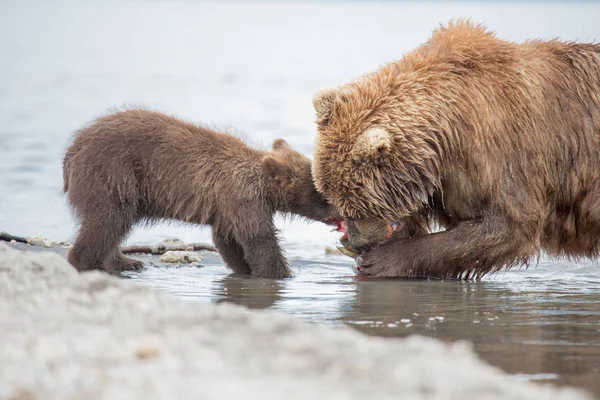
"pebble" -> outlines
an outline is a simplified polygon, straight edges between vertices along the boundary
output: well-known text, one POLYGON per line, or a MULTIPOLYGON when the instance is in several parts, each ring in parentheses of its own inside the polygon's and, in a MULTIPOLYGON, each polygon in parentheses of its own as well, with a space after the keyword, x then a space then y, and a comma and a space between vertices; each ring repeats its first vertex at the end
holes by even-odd
POLYGON ((160 262, 167 263, 192 263, 201 261, 202 257, 198 254, 194 252, 186 251, 166 251, 160 258, 160 262))
POLYGON ((49 248, 55 245, 64 245, 65 243, 66 242, 62 242, 50 240, 40 235, 36 236, 27 238, 27 240, 30 245, 37 246, 42 246, 48 248, 49 248))
POLYGON ((157 357, 160 353, 160 345, 157 339, 153 338, 144 338, 139 345, 136 350, 136 357, 142 360, 149 359, 157 357))

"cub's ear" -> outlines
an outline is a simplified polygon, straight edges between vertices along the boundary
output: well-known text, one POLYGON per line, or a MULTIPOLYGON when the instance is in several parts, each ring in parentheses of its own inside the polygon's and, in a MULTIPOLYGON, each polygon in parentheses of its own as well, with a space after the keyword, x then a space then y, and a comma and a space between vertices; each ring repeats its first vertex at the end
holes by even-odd
POLYGON ((393 139, 391 133, 384 129, 379 127, 366 129, 361 135, 359 135, 353 147, 353 153, 356 158, 360 159, 369 158, 373 160, 380 158, 386 155, 392 147, 393 139))
POLYGON ((272 147, 273 151, 277 151, 292 150, 291 146, 283 139, 279 138, 275 139, 272 145, 272 147))
POLYGON ((291 172, 291 168, 289 166, 273 157, 274 156, 267 155, 262 158, 261 163, 262 167, 269 176, 274 178, 279 177, 285 176, 286 177, 290 176, 291 172))
POLYGON ((332 104, 335 99, 337 95, 337 89, 326 89, 318 92, 313 96, 313 106, 316 112, 318 119, 330 113, 332 104))

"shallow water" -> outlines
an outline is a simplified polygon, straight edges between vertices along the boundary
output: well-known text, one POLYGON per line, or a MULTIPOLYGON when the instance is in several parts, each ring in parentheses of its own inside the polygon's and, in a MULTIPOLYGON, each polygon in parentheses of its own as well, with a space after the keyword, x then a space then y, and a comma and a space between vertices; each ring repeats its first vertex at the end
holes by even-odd
POLYGON ((320 260, 291 259, 296 275, 293 279, 282 281, 256 280, 239 277, 228 273, 217 258, 208 254, 201 267, 160 268, 149 267, 139 273, 128 274, 130 278, 170 292, 190 302, 231 302, 253 308, 273 308, 310 321, 338 326, 344 324, 370 335, 393 337, 421 334, 444 340, 471 340, 478 354, 492 364, 526 379, 577 385, 600 394, 600 385, 597 379, 600 373, 600 282, 597 263, 567 265, 544 260, 535 268, 505 272, 479 282, 435 281, 360 281, 355 278, 347 257, 339 255, 322 256, 320 260))
MULTIPOLYGON (((600 6, 592 2, 466 3, 338 2, 286 3, 124 2, 0 2, 0 188, 0 230, 24 236, 41 234, 54 239, 71 239, 76 229, 61 195, 61 156, 72 132, 109 108, 129 104, 149 106, 245 134, 251 143, 267 147, 274 138, 283 137, 298 149, 310 155, 315 135, 311 98, 316 89, 337 85, 395 58, 425 40, 437 23, 463 16, 485 22, 502 37, 517 41, 532 37, 590 40, 600 38, 600 6)), ((536 268, 502 273, 479 282, 355 281, 349 257, 324 254, 325 246, 335 246, 338 234, 329 233, 329 227, 278 218, 285 247, 296 276, 282 282, 242 279, 230 276, 219 260, 207 255, 202 268, 147 268, 129 278, 169 291, 191 302, 234 302, 255 308, 271 307, 310 321, 335 325, 344 324, 369 334, 390 337, 418 333, 449 340, 466 339, 473 341, 480 355, 493 364, 525 378, 576 384, 600 393, 600 272, 597 262, 569 263, 545 260, 536 268)), ((159 225, 153 228, 136 230, 129 243, 151 243, 173 235, 187 241, 210 241, 209 229, 159 225)))

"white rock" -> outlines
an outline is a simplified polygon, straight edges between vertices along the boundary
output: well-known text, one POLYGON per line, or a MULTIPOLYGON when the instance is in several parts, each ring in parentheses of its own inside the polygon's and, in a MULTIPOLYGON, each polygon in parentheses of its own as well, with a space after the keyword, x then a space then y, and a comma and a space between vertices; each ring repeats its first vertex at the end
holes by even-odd
POLYGON ((27 242, 31 245, 36 246, 40 246, 44 247, 49 248, 56 245, 66 245, 66 242, 62 241, 54 241, 46 238, 40 235, 36 236, 27 238, 27 242))
POLYGON ((181 240, 177 238, 167 238, 158 243, 158 244, 171 245, 184 245, 185 243, 181 240))
POLYGON ((202 257, 198 254, 192 251, 167 251, 161 256, 160 261, 164 263, 192 263, 201 261, 202 257))

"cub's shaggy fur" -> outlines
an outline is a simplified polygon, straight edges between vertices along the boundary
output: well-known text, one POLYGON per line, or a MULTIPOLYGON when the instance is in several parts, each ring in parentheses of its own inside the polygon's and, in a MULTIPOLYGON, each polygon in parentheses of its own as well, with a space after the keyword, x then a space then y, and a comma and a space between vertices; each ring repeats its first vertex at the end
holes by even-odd
POLYGON ((78 236, 67 258, 79 270, 98 269, 115 271, 140 268, 143 263, 124 256, 118 246, 136 223, 168 219, 212 226, 213 240, 224 261, 237 273, 269 278, 285 278, 291 274, 277 239, 272 215, 277 211, 296 214, 313 220, 324 221, 339 214, 314 187, 309 159, 291 148, 283 139, 274 140, 272 152, 253 149, 234 136, 200 127, 160 113, 137 109, 133 109, 101 117, 77 133, 64 158, 64 190, 81 223, 78 236))
POLYGON ((600 44, 534 40, 519 44, 499 39, 484 27, 463 20, 436 30, 430 40, 405 56, 347 85, 317 94, 314 99, 319 133, 315 151, 314 173, 317 187, 348 218, 349 242, 364 251, 359 267, 364 275, 379 277, 478 277, 505 267, 526 263, 543 249, 553 256, 596 257, 600 247, 600 44), (370 247, 368 238, 357 236, 362 223, 372 224, 372 220, 381 220, 382 230, 389 221, 403 220, 410 229, 377 246, 370 247), (429 233, 433 222, 446 229, 442 232, 429 233))

